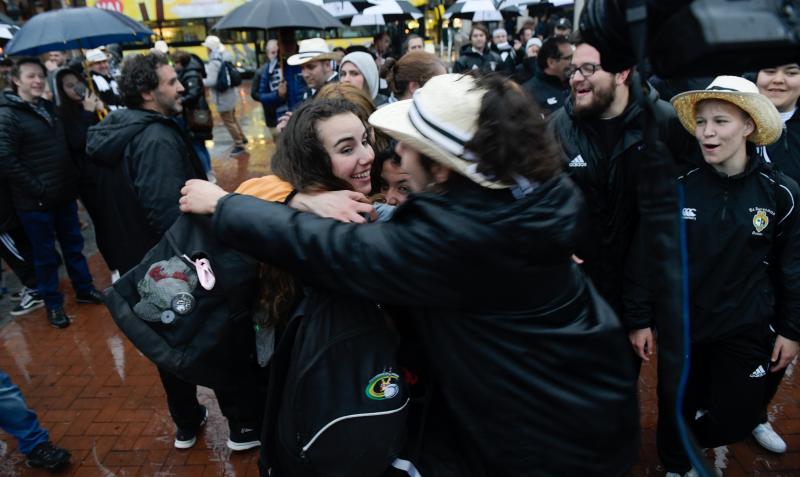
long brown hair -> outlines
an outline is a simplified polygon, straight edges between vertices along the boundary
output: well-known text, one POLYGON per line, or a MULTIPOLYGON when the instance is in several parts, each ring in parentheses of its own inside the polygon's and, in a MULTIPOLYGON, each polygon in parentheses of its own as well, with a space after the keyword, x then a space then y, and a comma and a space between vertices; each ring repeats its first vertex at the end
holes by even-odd
POLYGON ((395 96, 399 98, 405 95, 411 82, 415 82, 422 86, 431 78, 436 75, 447 71, 440 59, 433 54, 422 51, 413 51, 406 54, 390 66, 387 73, 387 81, 395 96))

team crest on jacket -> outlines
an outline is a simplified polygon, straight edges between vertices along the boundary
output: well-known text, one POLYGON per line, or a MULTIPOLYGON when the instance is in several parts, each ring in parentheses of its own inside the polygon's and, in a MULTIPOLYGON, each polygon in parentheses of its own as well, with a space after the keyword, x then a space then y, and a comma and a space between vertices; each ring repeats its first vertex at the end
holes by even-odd
POLYGON ((374 400, 384 400, 393 398, 399 393, 400 389, 398 384, 399 378, 398 374, 390 372, 382 372, 371 379, 366 387, 365 392, 368 398, 374 400))
POLYGON ((764 210, 758 210, 754 216, 752 220, 753 225, 757 233, 761 233, 769 224, 769 219, 767 215, 764 210))

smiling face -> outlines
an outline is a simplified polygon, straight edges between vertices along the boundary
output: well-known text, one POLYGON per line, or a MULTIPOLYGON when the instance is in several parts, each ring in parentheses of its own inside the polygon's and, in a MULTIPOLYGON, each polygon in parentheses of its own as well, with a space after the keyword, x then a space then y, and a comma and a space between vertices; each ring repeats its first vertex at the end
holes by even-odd
POLYGON ((365 80, 359 69, 351 62, 345 62, 340 68, 339 74, 341 83, 349 83, 361 89, 366 89, 365 84, 365 80))
POLYGON ((796 63, 792 63, 772 68, 766 68, 759 71, 757 79, 757 83, 760 93, 768 97, 780 112, 791 112, 796 106, 797 102, 800 97, 800 64, 796 63))
POLYGON ((333 175, 349 183, 355 191, 367 194, 371 191, 370 169, 374 158, 374 152, 368 140, 368 132, 363 123, 354 113, 347 113, 339 114, 317 122, 315 127, 318 139, 323 146, 330 158, 333 175))
POLYGON ((581 116, 588 117, 599 116, 609 108, 615 99, 615 75, 604 71, 600 65, 600 54, 595 48, 587 44, 581 44, 575 50, 572 56, 571 64, 578 67, 585 64, 598 65, 596 71, 587 77, 580 71, 576 71, 569 80, 572 93, 572 99, 575 113, 581 116))
POLYGON ((24 63, 19 68, 19 77, 12 78, 17 94, 25 101, 33 101, 41 97, 45 90, 45 73, 43 69, 40 65, 33 63, 24 63))
POLYGON ((743 171, 747 161, 746 144, 746 139, 754 130, 754 124, 751 118, 740 108, 726 101, 713 99, 699 102, 696 106, 696 119, 695 136, 701 147, 705 162, 719 171, 731 176, 743 171))

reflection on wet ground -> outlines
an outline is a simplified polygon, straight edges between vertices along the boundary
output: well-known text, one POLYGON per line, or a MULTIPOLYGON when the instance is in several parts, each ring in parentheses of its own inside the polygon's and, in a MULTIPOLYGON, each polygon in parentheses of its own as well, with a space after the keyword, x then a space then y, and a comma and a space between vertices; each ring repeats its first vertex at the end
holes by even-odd
MULTIPOLYGON (((257 450, 233 453, 225 445, 228 435, 227 425, 210 390, 199 388, 200 401, 210 410, 209 420, 195 447, 189 450, 173 449, 174 427, 167 410, 163 391, 154 366, 124 337, 103 306, 76 305, 68 282, 61 283, 67 295, 66 308, 75 321, 65 331, 48 327, 43 309, 9 321, 7 316, 8 300, 0 300, 0 368, 9 373, 49 431, 51 440, 73 452, 72 464, 57 474, 65 476, 131 477, 136 476, 213 476, 244 477, 257 475, 257 450)), ((742 443, 708 451, 709 460, 727 476, 798 476, 800 472, 800 394, 793 369, 787 377, 769 413, 775 427, 786 438, 790 452, 781 456, 767 453, 750 439, 742 443)), ((243 87, 240 117, 249 141, 249 154, 238 158, 227 157, 233 141, 220 124, 215 129, 215 141, 210 143, 214 169, 223 188, 233 190, 242 180, 267 174, 274 145, 265 127, 260 107, 251 101, 243 87)), ((643 365, 640 381, 642 448, 639 461, 630 475, 637 476, 663 475, 655 452, 656 396, 655 362, 643 365)), ((0 431, 0 476, 41 476, 50 474, 25 467, 15 440, 0 431)), ((94 247, 90 227, 84 231, 87 238, 86 252, 96 284, 101 289, 109 286, 110 278, 106 265, 94 247)))

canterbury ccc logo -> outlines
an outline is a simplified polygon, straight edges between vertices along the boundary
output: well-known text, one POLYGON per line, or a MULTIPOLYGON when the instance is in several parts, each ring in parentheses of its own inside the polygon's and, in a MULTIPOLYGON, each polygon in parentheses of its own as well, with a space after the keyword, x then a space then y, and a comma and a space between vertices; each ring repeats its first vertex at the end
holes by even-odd
POLYGON ((398 383, 399 379, 399 374, 388 372, 383 372, 373 377, 366 386, 365 393, 368 398, 374 400, 381 400, 390 399, 398 395, 400 390, 398 383))

